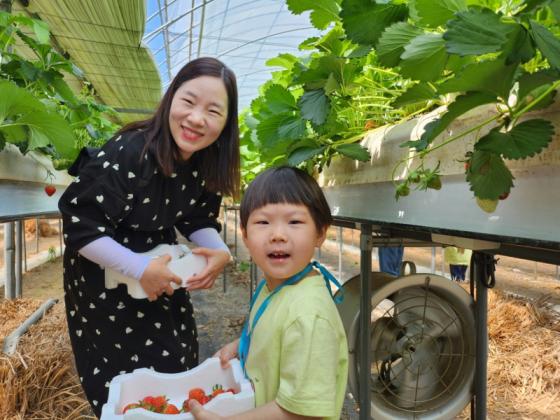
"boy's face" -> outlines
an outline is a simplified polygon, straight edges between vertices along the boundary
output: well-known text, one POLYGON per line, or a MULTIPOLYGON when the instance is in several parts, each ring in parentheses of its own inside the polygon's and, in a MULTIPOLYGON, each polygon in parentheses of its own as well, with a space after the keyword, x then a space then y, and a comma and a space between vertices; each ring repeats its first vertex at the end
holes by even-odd
POLYGON ((300 271, 309 263, 313 256, 315 248, 322 244, 327 232, 319 232, 307 207, 303 205, 281 203, 277 204, 269 204, 253 211, 248 218, 246 230, 243 230, 243 239, 254 261, 264 273, 269 286, 275 288, 287 279, 300 271))

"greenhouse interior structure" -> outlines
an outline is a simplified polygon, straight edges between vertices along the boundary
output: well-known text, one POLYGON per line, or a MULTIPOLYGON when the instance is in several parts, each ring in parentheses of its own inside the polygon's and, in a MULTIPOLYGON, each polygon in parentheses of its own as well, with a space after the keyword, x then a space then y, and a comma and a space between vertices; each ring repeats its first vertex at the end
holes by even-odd
POLYGON ((394 419, 560 419, 560 233, 560 0, 0 0, 0 344, 0 419, 158 419, 263 418, 394 419), (215 357, 234 359, 226 367, 215 357))

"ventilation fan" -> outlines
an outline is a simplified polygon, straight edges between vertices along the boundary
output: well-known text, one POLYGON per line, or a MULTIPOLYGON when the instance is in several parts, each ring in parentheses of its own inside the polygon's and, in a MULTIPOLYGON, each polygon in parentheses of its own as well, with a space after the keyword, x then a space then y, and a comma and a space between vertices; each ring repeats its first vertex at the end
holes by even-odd
MULTIPOLYGON (((383 273, 372 273, 372 301, 370 351, 371 366, 370 370, 371 414, 374 419, 449 419, 458 415, 471 400, 475 361, 475 333, 473 309, 473 302, 469 294, 457 284, 443 277, 430 274, 414 274, 396 279, 383 273)), ((343 285, 344 300, 339 309, 347 333, 350 351, 349 370, 349 385, 355 396, 359 395, 359 308, 360 280, 358 275, 343 285)))

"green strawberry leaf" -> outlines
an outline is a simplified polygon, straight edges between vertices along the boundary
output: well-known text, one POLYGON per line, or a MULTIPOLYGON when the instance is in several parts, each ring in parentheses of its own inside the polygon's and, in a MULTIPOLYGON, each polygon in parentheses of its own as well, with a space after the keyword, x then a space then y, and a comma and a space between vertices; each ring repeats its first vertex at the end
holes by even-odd
POLYGON ((263 146, 262 151, 262 159, 268 159, 284 155, 290 144, 295 140, 304 137, 306 129, 305 122, 302 118, 291 113, 284 113, 268 116, 257 125, 257 134, 259 142, 263 146))
POLYGON ((560 78, 560 74, 556 71, 550 69, 546 69, 533 73, 526 73, 521 76, 518 80, 519 87, 518 92, 518 100, 520 101, 536 89, 542 86, 549 85, 560 78))
POLYGON ((26 130, 23 126, 3 126, 5 127, 0 126, 0 131, 4 136, 5 140, 11 143, 20 143, 26 141, 28 137, 28 134, 26 130))
POLYGON ((438 92, 442 94, 456 92, 478 91, 490 93, 503 98, 507 98, 512 87, 514 74, 517 67, 517 64, 505 65, 504 60, 489 60, 469 64, 462 69, 455 77, 444 82, 438 86, 438 92))
POLYGON ((417 103, 426 101, 435 98, 437 93, 435 89, 430 83, 421 82, 410 87, 403 93, 393 101, 391 105, 395 108, 399 108, 403 106, 417 103))
POLYGON ((456 14, 456 18, 448 22, 446 31, 443 36, 448 54, 456 54, 461 56, 470 55, 480 55, 500 51, 507 40, 507 34, 514 29, 513 25, 502 23, 499 16, 489 9, 473 8, 466 11, 460 12, 456 14))
POLYGON ((435 28, 443 25, 454 16, 455 13, 461 11, 466 10, 466 5, 464 0, 410 0, 410 10, 411 18, 417 21, 421 25, 435 28))
POLYGON ((296 104, 295 99, 287 88, 277 84, 272 84, 265 92, 265 99, 269 109, 274 113, 279 113, 296 110, 296 104))
POLYGON ((560 39, 553 34, 546 28, 536 22, 531 20, 530 22, 533 38, 537 46, 552 67, 558 70, 560 69, 560 39))
POLYGON ((505 164, 501 156, 485 151, 475 150, 470 160, 470 166, 467 175, 467 180, 470 185, 470 190, 474 192, 475 196, 482 199, 497 200, 504 192, 509 192, 513 184, 513 176, 505 164))
POLYGON ((441 134, 453 121, 466 112, 481 105, 496 102, 496 97, 490 94, 481 92, 471 92, 464 95, 458 96, 453 103, 449 105, 447 111, 436 120, 429 123, 425 126, 425 131, 419 140, 406 142, 400 146, 412 147, 419 151, 425 150, 439 134, 441 134))
POLYGON ((392 3, 380 4, 370 0, 343 0, 342 2, 340 15, 344 29, 347 35, 353 42, 362 44, 375 45, 383 31, 392 24, 399 21, 404 21, 408 14, 408 9, 406 5, 402 4, 390 4, 392 3))
POLYGON ((46 146, 50 144, 53 145, 60 157, 66 159, 74 159, 77 155, 78 151, 75 145, 74 135, 72 130, 64 118, 56 113, 36 110, 21 116, 18 120, 18 123, 27 126, 30 132, 29 145, 30 150, 40 147, 46 146))
POLYGON ((560 0, 552 0, 549 5, 555 17, 559 22, 560 20, 560 0))
POLYGON ((504 50, 506 54, 506 64, 517 63, 515 62, 525 63, 529 61, 534 57, 536 52, 532 42, 531 37, 527 29, 523 25, 516 24, 514 31, 510 32, 508 42, 504 45, 504 50))
POLYGON ((407 23, 403 22, 397 22, 387 28, 381 35, 379 39, 376 51, 380 62, 383 66, 391 67, 395 66, 399 63, 401 54, 404 52, 404 47, 415 37, 422 34, 422 30, 407 23))
POLYGON ((79 102, 74 93, 63 78, 59 77, 54 79, 51 83, 55 90, 58 95, 64 100, 70 104, 76 106, 79 102))
POLYGON ((49 31, 48 26, 44 21, 33 19, 33 30, 39 43, 44 44, 49 44, 50 42, 50 35, 49 31))
POLYGON ((369 151, 365 148, 359 144, 355 143, 353 144, 345 144, 334 146, 335 150, 343 155, 352 159, 364 162, 370 161, 371 157, 369 151))
POLYGON ((298 60, 294 55, 286 53, 282 53, 277 56, 270 59, 266 61, 266 65, 273 67, 273 66, 282 67, 287 70, 291 70, 293 66, 298 60))
POLYGON ((314 124, 319 125, 323 124, 326 120, 329 111, 330 103, 323 89, 319 89, 315 90, 309 91, 303 94, 298 101, 298 105, 301 111, 301 115, 304 119, 312 121, 314 124))
POLYGON ((313 158, 315 156, 321 154, 325 150, 326 146, 319 147, 304 147, 298 148, 289 154, 288 159, 288 163, 292 166, 296 166, 303 162, 313 158))
POLYGON ((7 116, 38 110, 45 109, 45 105, 42 103, 26 90, 9 81, 4 80, 0 80, 0 92, 2 92, 0 103, 0 125, 7 116))
POLYGON ((475 144, 475 150, 490 152, 494 154, 501 155, 507 159, 522 159, 533 156, 541 151, 548 146, 552 139, 554 134, 554 126, 549 121, 541 119, 532 119, 520 123, 506 133, 501 133, 497 127, 493 129, 475 144))
POLYGON ((528 14, 532 12, 536 9, 540 7, 545 3, 549 1, 550 0, 524 0, 525 7, 524 8, 521 12, 523 14, 528 14))
POLYGON ((433 81, 440 77, 446 64, 447 56, 445 49, 445 45, 441 34, 427 33, 413 38, 409 44, 405 46, 403 54, 401 56, 401 72, 403 76, 416 80, 427 81, 433 81))
POLYGON ((296 115, 292 115, 282 120, 281 124, 278 130, 278 134, 282 139, 295 140, 302 138, 305 134, 306 130, 306 125, 304 120, 300 117, 296 115))
POLYGON ((321 30, 326 28, 331 22, 338 20, 338 15, 340 8, 339 6, 340 0, 323 0, 319 1, 315 0, 286 0, 288 8, 294 14, 298 15, 308 10, 311 10, 310 19, 314 27, 321 30))

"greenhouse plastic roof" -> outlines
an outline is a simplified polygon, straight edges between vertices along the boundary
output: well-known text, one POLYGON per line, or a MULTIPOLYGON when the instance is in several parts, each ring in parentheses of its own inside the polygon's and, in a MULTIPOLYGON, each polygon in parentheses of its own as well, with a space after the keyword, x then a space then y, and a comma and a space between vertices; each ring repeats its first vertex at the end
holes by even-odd
MULTIPOLYGON (((161 82, 158 71, 148 49, 140 46, 145 26, 145 5, 143 0, 56 0, 31 0, 25 8, 19 0, 13 3, 13 12, 24 10, 31 15, 48 23, 54 42, 61 50, 69 55, 73 63, 83 72, 84 76, 94 87, 100 100, 122 112, 124 122, 144 117, 155 108, 161 95, 161 82)), ((77 82, 69 80, 70 84, 77 88, 77 82)))
MULTIPOLYGON (((146 117, 156 106, 162 94, 178 70, 190 60, 200 56, 213 56, 219 58, 237 74, 240 110, 249 105, 252 99, 258 95, 258 87, 268 79, 275 68, 266 66, 265 61, 282 53, 298 54, 298 45, 307 38, 318 34, 318 30, 310 26, 308 14, 292 15, 284 0, 39 0, 22 1, 14 1, 13 12, 23 11, 48 23, 55 43, 83 73, 84 78, 93 84, 100 101, 117 109, 125 122, 146 117)), ((67 78, 70 85, 79 91, 80 81, 67 78)))
POLYGON ((179 69, 191 59, 201 56, 212 56, 220 59, 236 73, 238 82, 240 110, 249 105, 251 100, 258 95, 258 87, 270 78, 270 72, 277 68, 266 66, 265 61, 282 53, 290 53, 298 56, 298 45, 307 38, 318 35, 319 31, 311 26, 308 14, 294 15, 288 9, 285 0, 147 0, 147 20, 144 41, 153 52, 165 88, 179 69))

